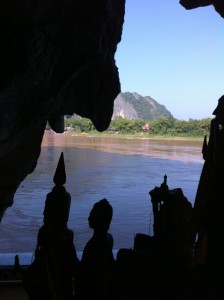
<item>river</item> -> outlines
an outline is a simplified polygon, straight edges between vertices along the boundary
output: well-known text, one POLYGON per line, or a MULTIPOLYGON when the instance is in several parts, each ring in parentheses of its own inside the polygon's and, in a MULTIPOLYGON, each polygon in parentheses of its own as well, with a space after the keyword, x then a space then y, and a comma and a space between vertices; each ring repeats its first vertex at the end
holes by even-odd
POLYGON ((202 153, 201 155, 202 142, 196 141, 157 139, 121 138, 114 135, 110 137, 78 136, 67 134, 55 134, 51 131, 46 131, 43 138, 41 152, 36 169, 22 182, 15 195, 13 206, 7 209, 0 225, 0 253, 32 252, 35 248, 38 229, 43 225, 43 212, 46 196, 54 186, 53 179, 58 160, 63 150, 67 177, 65 186, 72 198, 68 227, 74 231, 74 243, 77 250, 82 250, 85 244, 92 234, 88 226, 88 216, 94 202, 106 197, 113 207, 113 218, 110 229, 114 239, 114 249, 133 247, 134 237, 137 232, 153 235, 152 226, 153 220, 149 191, 162 183, 164 175, 168 176, 168 184, 170 189, 179 187, 183 190, 184 194, 193 205, 203 164, 202 153))

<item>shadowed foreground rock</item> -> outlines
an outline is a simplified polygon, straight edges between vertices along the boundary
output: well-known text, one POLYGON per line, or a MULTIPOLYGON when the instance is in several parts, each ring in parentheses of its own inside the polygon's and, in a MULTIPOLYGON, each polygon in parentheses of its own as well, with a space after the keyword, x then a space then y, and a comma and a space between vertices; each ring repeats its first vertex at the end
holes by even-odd
POLYGON ((28 1, 9 0, 0 2, 0 34, 1 38, 0 51, 0 115, 0 221, 6 208, 12 205, 14 195, 20 183, 24 180, 26 176, 34 171, 40 153, 43 134, 48 121, 53 130, 59 133, 64 131, 63 122, 63 115, 75 113, 91 120, 98 131, 103 131, 107 129, 112 117, 114 100, 120 92, 120 84, 118 71, 114 58, 117 46, 121 39, 122 29, 124 20, 125 0, 114 1, 110 0, 66 0, 38 0, 28 1))

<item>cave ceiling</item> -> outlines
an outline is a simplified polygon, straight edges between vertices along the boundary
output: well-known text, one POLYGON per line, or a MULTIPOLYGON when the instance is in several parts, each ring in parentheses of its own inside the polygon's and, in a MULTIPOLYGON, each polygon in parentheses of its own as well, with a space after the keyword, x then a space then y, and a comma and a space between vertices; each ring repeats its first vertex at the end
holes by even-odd
MULTIPOLYGON (((20 183, 35 169, 40 154, 43 135, 48 121, 53 130, 59 133, 64 131, 63 116, 75 113, 91 120, 98 131, 103 131, 107 129, 112 118, 114 100, 120 92, 119 72, 114 58, 118 45, 121 40, 125 13, 125 0, 19 0, 5 0, 0 2, 0 32, 1 36, 0 53, 0 115, 0 222, 5 210, 13 204, 14 195, 20 183)), ((224 6, 223 1, 206 1, 181 0, 180 5, 187 9, 191 9, 207 5, 213 5, 216 11, 223 17, 224 13, 224 6)))
POLYGON ((211 5, 213 6, 217 13, 219 13, 220 16, 224 18, 224 1, 222 0, 180 0, 179 2, 184 8, 188 9, 188 10, 211 5))

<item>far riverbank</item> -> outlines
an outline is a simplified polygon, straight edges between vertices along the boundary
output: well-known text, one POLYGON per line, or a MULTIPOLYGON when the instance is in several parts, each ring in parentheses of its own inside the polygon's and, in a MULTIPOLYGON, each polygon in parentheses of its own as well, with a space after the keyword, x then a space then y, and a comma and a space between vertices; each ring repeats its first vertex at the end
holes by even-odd
POLYGON ((87 133, 80 133, 76 131, 70 130, 68 130, 63 133, 65 134, 70 134, 74 136, 88 136, 103 137, 108 138, 106 137, 127 138, 145 139, 164 140, 178 140, 189 141, 187 140, 194 141, 203 141, 205 137, 181 136, 159 135, 151 135, 144 133, 132 134, 112 133, 106 131, 104 132, 97 132, 95 131, 87 133))
POLYGON ((65 145, 68 147, 97 150, 109 153, 115 153, 125 155, 133 155, 148 156, 156 158, 160 158, 174 160, 178 160, 186 163, 195 161, 201 163, 203 162, 201 151, 203 144, 203 138, 190 138, 161 136, 137 135, 126 135, 106 133, 86 134, 88 133, 78 133, 74 131, 66 131, 62 134, 58 134, 51 130, 46 130, 42 142, 42 147, 53 146, 63 147, 65 145))

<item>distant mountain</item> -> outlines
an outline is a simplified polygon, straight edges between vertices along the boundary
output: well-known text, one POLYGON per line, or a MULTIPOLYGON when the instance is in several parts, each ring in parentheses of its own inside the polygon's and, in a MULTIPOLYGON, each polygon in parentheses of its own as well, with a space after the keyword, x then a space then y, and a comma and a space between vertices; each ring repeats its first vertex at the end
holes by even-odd
POLYGON ((162 116, 167 118, 169 117, 173 117, 171 113, 167 110, 165 106, 160 104, 153 99, 149 96, 144 97, 135 92, 131 93, 132 92, 127 92, 123 93, 120 93, 117 97, 114 102, 114 110, 112 119, 119 116, 129 120, 134 119, 149 120, 153 120, 158 118, 162 116))

